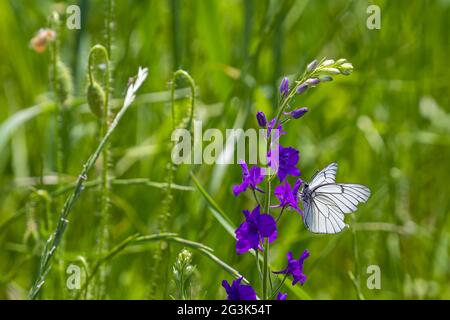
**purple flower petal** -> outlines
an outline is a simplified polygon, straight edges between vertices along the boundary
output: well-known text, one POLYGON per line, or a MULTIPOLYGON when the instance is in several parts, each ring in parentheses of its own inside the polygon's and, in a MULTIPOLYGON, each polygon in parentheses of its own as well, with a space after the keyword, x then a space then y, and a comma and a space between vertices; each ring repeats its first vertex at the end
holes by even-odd
POLYGON ((274 241, 277 237, 276 222, 274 218, 267 214, 261 214, 259 205, 250 212, 247 210, 243 210, 245 221, 236 229, 235 233, 237 241, 236 246, 236 250, 238 254, 242 254, 252 249, 256 250, 261 249, 261 244, 264 240, 264 238, 268 238, 270 242, 274 241))
POLYGON ((264 180, 264 176, 262 174, 262 169, 258 167, 252 167, 249 171, 247 164, 243 161, 239 161, 242 169, 242 180, 241 184, 233 186, 232 190, 234 195, 237 196, 241 193, 245 191, 249 187, 255 190, 259 190, 256 186, 264 180))
POLYGON ((260 215, 257 221, 259 233, 260 233, 261 237, 271 237, 275 232, 275 235, 277 231, 276 227, 276 223, 275 219, 271 216, 267 214, 262 214, 264 215, 260 215))
POLYGON ((286 300, 287 297, 287 293, 284 293, 284 294, 280 292, 278 292, 276 300, 286 300))
POLYGON ((240 278, 235 280, 234 280, 231 286, 230 285, 226 280, 222 280, 222 285, 226 291, 227 295, 227 300, 257 300, 257 298, 255 290, 249 285, 245 285, 241 284, 243 277, 240 278))
POLYGON ((287 256, 288 260, 288 265, 286 269, 273 273, 280 273, 292 275, 293 279, 292 285, 296 285, 294 284, 299 283, 302 285, 306 282, 307 278, 305 274, 303 274, 303 264, 305 259, 309 257, 309 251, 305 250, 302 254, 298 260, 293 259, 293 257, 292 252, 288 252, 287 256))
POLYGON ((290 147, 285 148, 280 145, 279 148, 279 160, 278 177, 280 182, 284 181, 287 175, 296 176, 300 176, 300 170, 296 166, 299 160, 299 151, 294 148, 290 147))

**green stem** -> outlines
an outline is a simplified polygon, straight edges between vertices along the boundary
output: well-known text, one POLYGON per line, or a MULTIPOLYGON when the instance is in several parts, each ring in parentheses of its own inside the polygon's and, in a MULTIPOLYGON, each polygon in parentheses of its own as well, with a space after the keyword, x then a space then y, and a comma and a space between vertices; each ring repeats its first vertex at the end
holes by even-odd
MULTIPOLYGON (((176 80, 181 77, 186 79, 188 81, 191 93, 191 103, 189 113, 188 123, 186 125, 187 128, 191 128, 193 120, 195 105, 196 90, 194 81, 188 72, 180 69, 174 72, 172 80, 171 91, 171 103, 172 125, 173 130, 177 129, 181 125, 177 123, 176 112, 176 108, 175 104, 176 98, 175 94, 176 92, 176 80)), ((168 156, 169 160, 167 164, 167 168, 168 172, 166 177, 168 186, 163 203, 163 211, 158 220, 158 231, 161 232, 165 231, 168 227, 168 223, 171 216, 171 209, 173 200, 172 189, 176 167, 171 160, 171 147, 168 151, 168 156)), ((154 298, 156 291, 158 279, 161 273, 159 269, 161 265, 163 249, 160 248, 154 252, 153 257, 154 261, 151 270, 152 277, 150 283, 150 297, 154 298)), ((168 146, 174 146, 174 141, 171 145, 169 142, 168 146)))
MULTIPOLYGON (((42 255, 38 275, 29 293, 29 299, 35 299, 43 286, 50 270, 52 259, 62 240, 68 223, 68 217, 73 208, 74 205, 82 193, 84 184, 87 179, 88 174, 95 164, 116 128, 126 112, 132 104, 132 100, 126 100, 121 110, 119 111, 109 127, 105 135, 93 153, 88 159, 84 165, 77 179, 74 191, 69 196, 64 203, 57 226, 54 232, 48 239, 42 255)), ((135 94, 138 88, 133 88, 133 94, 135 94)))
POLYGON ((270 297, 269 298, 270 300, 274 298, 285 282, 285 281, 287 278, 288 274, 286 273, 279 285, 277 286, 275 290, 274 289, 270 297))
POLYGON ((193 79, 189 74, 189 73, 181 69, 179 69, 174 73, 172 81, 171 93, 172 109, 171 108, 172 113, 173 129, 176 129, 177 123, 176 124, 175 104, 174 102, 176 99, 175 95, 176 85, 175 83, 177 78, 182 77, 184 77, 188 82, 191 92, 191 104, 189 116, 189 121, 187 125, 188 129, 189 128, 191 127, 194 115, 195 105, 196 90, 195 83, 193 79))
POLYGON ((269 238, 266 238, 264 247, 263 266, 263 300, 266 300, 268 295, 268 289, 267 285, 269 273, 268 268, 269 245, 268 239, 269 238))
MULTIPOLYGON (((157 241, 169 241, 185 245, 194 249, 197 250, 237 279, 241 277, 241 274, 236 270, 213 254, 213 250, 210 248, 200 243, 181 238, 174 233, 161 233, 157 234, 147 235, 141 236, 136 234, 129 237, 113 248, 109 251, 95 263, 92 269, 79 293, 83 292, 90 283, 98 271, 101 265, 115 257, 118 254, 131 245, 136 245, 142 243, 157 241)), ((243 278, 243 282, 247 284, 249 283, 247 279, 243 278)))
MULTIPOLYGON (((57 12, 53 12, 51 18, 51 25, 56 34, 56 38, 53 44, 51 54, 52 74, 52 78, 55 103, 57 109, 56 116, 56 133, 55 137, 56 155, 56 162, 55 166, 56 168, 57 182, 58 186, 61 184, 63 176, 64 166, 64 152, 63 148, 64 126, 65 126, 64 119, 64 101, 61 101, 62 91, 61 85, 58 80, 58 64, 60 64, 60 40, 62 33, 60 18, 57 12)), ((58 264, 59 272, 59 282, 61 283, 61 287, 64 288, 63 284, 64 282, 64 264, 62 259, 58 258, 59 266, 58 264)), ((61 210, 63 204, 61 199, 57 199, 55 204, 56 206, 56 210, 61 210)), ((61 246, 64 252, 64 242, 61 246)))
MULTIPOLYGON (((99 254, 107 249, 109 233, 108 225, 109 219, 109 210, 111 187, 109 175, 110 175, 110 145, 108 142, 102 151, 101 191, 100 215, 99 232, 99 238, 97 250, 99 254)), ((104 78, 104 82, 105 98, 102 113, 100 129, 100 139, 105 135, 110 123, 111 112, 109 103, 111 82, 110 84, 110 63, 107 49, 101 45, 95 45, 90 51, 89 56, 88 69, 90 85, 93 85, 94 78, 93 73, 93 58, 96 51, 100 52, 103 56, 106 67, 104 78)), ((105 272, 104 268, 100 273, 99 286, 102 287, 105 281, 105 272)))

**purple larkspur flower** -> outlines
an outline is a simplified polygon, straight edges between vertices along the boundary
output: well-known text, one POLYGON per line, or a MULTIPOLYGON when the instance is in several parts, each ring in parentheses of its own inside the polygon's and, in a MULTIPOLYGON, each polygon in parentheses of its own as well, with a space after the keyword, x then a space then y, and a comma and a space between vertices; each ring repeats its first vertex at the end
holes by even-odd
POLYGON ((277 300, 286 300, 287 296, 287 293, 284 293, 278 292, 276 299, 277 300))
POLYGON ((250 212, 247 210, 242 210, 246 220, 237 228, 235 232, 237 240, 236 247, 237 254, 242 254, 252 249, 257 250, 262 249, 261 244, 264 238, 268 238, 269 242, 273 242, 277 236, 276 221, 270 214, 261 214, 259 205, 250 212))
POLYGON ((256 186, 260 183, 265 179, 262 173, 262 168, 254 166, 249 171, 247 164, 242 160, 240 163, 242 170, 242 183, 238 185, 233 186, 233 194, 236 196, 243 192, 249 187, 255 190, 262 191, 256 186))
POLYGON ((260 112, 257 112, 256 116, 258 124, 261 128, 266 128, 267 124, 267 120, 266 116, 263 112, 259 111, 260 112))
POLYGON ((279 90, 282 95, 282 96, 286 96, 289 92, 289 79, 286 77, 284 77, 281 82, 279 90))
POLYGON ((304 284, 307 278, 303 273, 303 266, 304 260, 310 256, 309 250, 305 250, 302 254, 298 260, 294 259, 293 258, 292 252, 288 252, 287 255, 288 261, 288 265, 286 269, 276 272, 273 273, 278 274, 286 274, 291 275, 293 276, 293 280, 292 285, 294 285, 299 282, 302 286, 304 284))
POLYGON ((282 184, 278 186, 274 189, 274 193, 277 198, 281 203, 275 207, 282 207, 284 208, 289 206, 297 211, 303 216, 302 210, 298 207, 298 196, 297 196, 299 188, 302 184, 302 180, 298 179, 292 189, 288 181, 286 181, 282 184))
POLYGON ((225 280, 222 281, 222 285, 225 289, 227 294, 227 300, 257 300, 257 298, 255 290, 249 285, 240 284, 242 283, 243 277, 240 278, 235 280, 234 280, 231 285, 225 280))
POLYGON ((299 160, 299 151, 294 148, 290 147, 285 148, 279 145, 279 166, 277 174, 280 182, 284 181, 287 175, 296 176, 300 176, 300 170, 296 166, 299 160))

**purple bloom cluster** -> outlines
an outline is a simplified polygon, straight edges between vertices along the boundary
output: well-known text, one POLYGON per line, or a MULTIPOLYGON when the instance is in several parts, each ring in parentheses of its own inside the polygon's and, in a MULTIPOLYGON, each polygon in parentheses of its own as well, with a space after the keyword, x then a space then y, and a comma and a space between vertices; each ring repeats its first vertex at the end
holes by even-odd
MULTIPOLYGON (((303 181, 297 178, 293 186, 288 181, 289 177, 299 177, 301 173, 297 166, 300 159, 300 154, 298 150, 292 147, 284 147, 278 143, 280 136, 287 133, 282 128, 287 121, 301 118, 309 111, 305 107, 282 113, 283 119, 274 119, 268 121, 266 115, 260 111, 255 115, 259 127, 266 128, 268 133, 267 138, 270 142, 270 150, 267 155, 268 159, 268 165, 275 171, 280 183, 273 190, 273 195, 277 198, 279 203, 270 207, 281 209, 279 217, 284 209, 290 208, 303 215, 299 205, 298 194, 303 181), (276 126, 276 135, 272 134, 276 126)), ((242 171, 242 182, 232 188, 233 194, 237 196, 249 189, 253 192, 255 199, 258 203, 252 210, 243 210, 244 220, 235 231, 236 239, 236 250, 237 254, 243 254, 251 250, 259 251, 264 250, 263 243, 267 240, 270 244, 278 237, 277 222, 268 212, 264 212, 259 203, 258 196, 255 191, 261 192, 265 198, 271 196, 260 186, 267 176, 270 180, 271 177, 265 175, 264 169, 257 166, 250 167, 242 160, 240 164, 242 171)), ((287 254, 288 262, 286 269, 273 273, 291 275, 293 279, 292 285, 299 283, 303 285, 307 278, 303 271, 303 262, 310 255, 306 249, 298 260, 293 259, 292 251, 287 254)), ((257 298, 255 291, 251 286, 241 284, 243 277, 233 281, 231 285, 225 280, 221 283, 226 291, 229 300, 253 300, 257 298)), ((282 99, 287 99, 290 91, 289 80, 285 77, 282 81, 279 88, 282 99)), ((300 94, 308 88, 315 85, 317 79, 310 79, 310 81, 298 87, 296 93, 300 94)), ((276 296, 276 300, 285 300, 288 294, 279 291, 276 296)))

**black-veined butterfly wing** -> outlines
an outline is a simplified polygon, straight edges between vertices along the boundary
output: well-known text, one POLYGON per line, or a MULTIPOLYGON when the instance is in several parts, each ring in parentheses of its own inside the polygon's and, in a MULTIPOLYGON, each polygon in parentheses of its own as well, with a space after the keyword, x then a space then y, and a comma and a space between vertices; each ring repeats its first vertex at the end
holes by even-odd
POLYGON ((314 233, 321 233, 334 234, 343 230, 346 226, 344 219, 345 214, 353 212, 357 210, 357 205, 362 202, 366 202, 370 196, 370 191, 367 187, 357 184, 349 184, 335 183, 335 177, 337 169, 337 164, 333 163, 317 174, 309 186, 310 188, 310 195, 303 203, 305 211, 304 214, 304 221, 307 228, 314 233))
POLYGON ((337 163, 333 163, 329 165, 326 168, 319 172, 314 176, 309 184, 310 191, 320 185, 328 183, 334 183, 338 167, 337 163))

